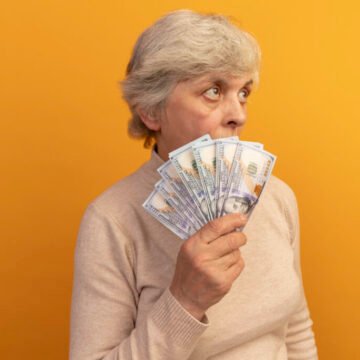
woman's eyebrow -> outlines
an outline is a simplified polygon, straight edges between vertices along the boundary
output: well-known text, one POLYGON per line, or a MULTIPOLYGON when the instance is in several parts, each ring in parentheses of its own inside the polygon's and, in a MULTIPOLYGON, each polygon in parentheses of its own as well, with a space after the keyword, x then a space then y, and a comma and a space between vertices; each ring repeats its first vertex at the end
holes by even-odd
MULTIPOLYGON (((222 86, 228 86, 229 84, 229 82, 222 78, 214 78, 210 79, 210 81, 216 84, 218 84, 222 86)), ((243 84, 241 88, 252 85, 254 81, 252 79, 243 84)))
MULTIPOLYGON (((221 77, 216 76, 213 77, 205 78, 199 81, 197 81, 195 82, 197 86, 207 86, 213 84, 217 84, 223 87, 228 87, 229 85, 229 81, 221 77)), ((243 84, 241 88, 252 85, 254 81, 252 80, 254 79, 250 79, 244 84, 243 84)))

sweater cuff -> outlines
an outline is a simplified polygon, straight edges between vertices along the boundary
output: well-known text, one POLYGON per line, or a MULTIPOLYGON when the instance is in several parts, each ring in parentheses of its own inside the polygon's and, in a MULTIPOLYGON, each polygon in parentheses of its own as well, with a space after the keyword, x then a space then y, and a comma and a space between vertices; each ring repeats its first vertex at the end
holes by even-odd
POLYGON ((173 339, 175 343, 182 347, 190 347, 197 342, 202 333, 209 327, 209 322, 206 314, 202 320, 203 321, 199 321, 183 308, 181 304, 175 299, 168 287, 166 289, 154 306, 152 310, 152 317, 155 325, 163 332, 173 339))

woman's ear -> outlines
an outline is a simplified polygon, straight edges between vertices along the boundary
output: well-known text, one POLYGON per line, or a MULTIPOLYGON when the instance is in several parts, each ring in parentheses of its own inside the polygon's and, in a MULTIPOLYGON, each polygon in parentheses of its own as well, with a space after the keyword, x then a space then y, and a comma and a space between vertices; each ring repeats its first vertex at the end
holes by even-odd
POLYGON ((137 111, 142 121, 148 129, 149 129, 156 132, 160 130, 161 126, 160 127, 160 122, 157 118, 157 117, 151 114, 145 112, 139 109, 137 111))

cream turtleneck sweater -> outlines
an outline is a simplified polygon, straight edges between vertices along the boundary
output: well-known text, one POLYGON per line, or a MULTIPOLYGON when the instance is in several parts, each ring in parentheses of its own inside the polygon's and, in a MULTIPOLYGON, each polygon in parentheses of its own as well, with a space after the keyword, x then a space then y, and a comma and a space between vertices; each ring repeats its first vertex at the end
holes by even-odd
POLYGON ((173 276, 178 250, 183 242, 142 209, 142 204, 150 193, 159 177, 156 170, 163 162, 153 151, 151 159, 136 172, 115 184, 98 197, 88 206, 82 221, 76 245, 71 317, 70 360, 205 360, 254 360, 317 359, 317 351, 312 330, 312 325, 303 289, 300 266, 298 209, 293 191, 283 182, 272 175, 244 231, 249 242, 241 249, 245 268, 228 293, 220 302, 208 309, 204 322, 200 322, 194 318, 177 302, 168 289, 173 276))

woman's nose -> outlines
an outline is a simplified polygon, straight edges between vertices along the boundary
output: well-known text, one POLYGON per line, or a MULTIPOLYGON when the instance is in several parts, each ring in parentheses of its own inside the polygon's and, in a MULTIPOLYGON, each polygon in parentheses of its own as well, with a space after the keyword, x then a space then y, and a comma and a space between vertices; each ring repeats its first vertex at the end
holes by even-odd
POLYGON ((224 106, 224 122, 226 125, 235 126, 241 126, 245 124, 247 116, 246 107, 246 103, 241 103, 238 98, 238 96, 234 97, 232 97, 227 100, 224 106))

